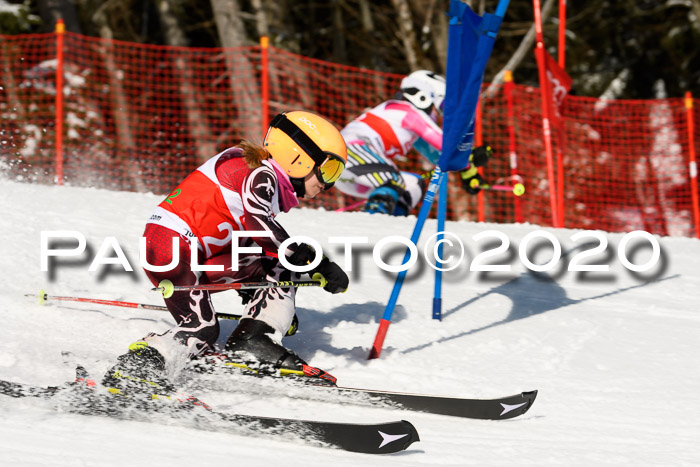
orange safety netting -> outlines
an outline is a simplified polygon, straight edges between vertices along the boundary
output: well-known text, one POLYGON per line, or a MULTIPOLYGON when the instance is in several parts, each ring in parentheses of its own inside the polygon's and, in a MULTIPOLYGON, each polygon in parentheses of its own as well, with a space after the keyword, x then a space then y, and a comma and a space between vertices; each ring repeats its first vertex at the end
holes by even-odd
MULTIPOLYGON (((63 182, 75 186, 92 186, 117 190, 146 191, 165 194, 206 159, 244 139, 261 141, 267 121, 281 110, 304 109, 324 115, 340 127, 367 109, 395 95, 401 76, 319 61, 272 48, 248 47, 229 49, 182 48, 134 44, 65 33, 63 49, 63 182), (263 79, 267 79, 268 99, 263 100, 263 79), (267 67, 261 57, 267 52, 267 67)), ((570 95, 563 103, 563 131, 553 127, 553 145, 563 156, 564 227, 613 231, 645 230, 658 235, 696 236, 692 202, 689 115, 698 120, 697 108, 688 112, 683 99, 607 101, 570 95)), ((489 191, 481 197, 466 195, 456 174, 450 174, 448 219, 483 220, 498 223, 521 221, 547 226, 552 224, 539 89, 515 84, 510 94, 501 89, 495 97, 483 99, 479 108, 484 141, 494 148, 495 156, 483 172, 488 183, 509 185, 518 179, 527 187, 520 199, 507 192, 489 191), (513 178, 512 162, 517 162, 517 178, 513 178), (508 115, 509 100, 514 117, 508 115)), ((0 168, 12 178, 41 183, 56 183, 56 103, 57 34, 0 36, 0 168)), ((354 204, 357 200, 333 190, 301 205, 334 209, 354 204)), ((413 152, 406 160, 397 162, 401 169, 423 173, 433 168, 413 152)), ((699 124, 695 124, 694 146, 700 145, 699 124)))

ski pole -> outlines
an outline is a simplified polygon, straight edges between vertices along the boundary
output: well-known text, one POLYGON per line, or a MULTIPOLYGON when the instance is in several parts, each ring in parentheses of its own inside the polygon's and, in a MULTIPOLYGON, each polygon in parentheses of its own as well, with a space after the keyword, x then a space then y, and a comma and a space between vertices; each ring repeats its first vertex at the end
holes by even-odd
MULTIPOLYGON (((55 301, 66 301, 92 303, 104 305, 130 308, 154 310, 159 311, 169 311, 166 306, 145 304, 132 302, 110 300, 80 297, 58 296, 50 295, 43 290, 41 290, 38 296, 40 305, 50 300, 55 301)), ((241 315, 227 313, 215 312, 217 319, 237 320, 241 320, 241 315)), ((287 333, 287 337, 295 334, 298 329, 299 321, 295 313, 293 320, 287 333)), ((37 297, 31 294, 25 294, 26 297, 37 297)))
POLYGON ((349 211, 362 205, 368 200, 364 199, 363 200, 356 202, 342 208, 339 208, 334 211, 336 212, 342 212, 349 211))
POLYGON ((523 184, 517 183, 512 186, 504 185, 500 185, 480 184, 477 179, 473 179, 470 183, 471 188, 480 188, 484 190, 501 191, 507 191, 511 192, 516 196, 521 196, 525 193, 525 188, 523 184))
POLYGON ((159 285, 151 290, 161 292, 164 298, 170 298, 175 291, 203 290, 212 291, 235 290, 270 288, 307 287, 325 286, 327 282, 320 273, 315 273, 312 281, 291 281, 269 282, 245 282, 221 284, 208 284, 194 285, 176 286, 169 280, 162 280, 159 285))
MULTIPOLYGON (((139 309, 143 309, 161 311, 168 311, 167 307, 160 305, 154 305, 131 302, 111 300, 91 298, 80 297, 60 296, 50 295, 42 289, 38 294, 39 303, 42 304, 48 301, 65 301, 91 303, 104 305, 139 309)), ((216 316, 221 319, 226 319, 237 320, 241 318, 240 315, 216 312, 216 316)), ((30 294, 25 294, 26 297, 37 297, 37 296, 30 294)))

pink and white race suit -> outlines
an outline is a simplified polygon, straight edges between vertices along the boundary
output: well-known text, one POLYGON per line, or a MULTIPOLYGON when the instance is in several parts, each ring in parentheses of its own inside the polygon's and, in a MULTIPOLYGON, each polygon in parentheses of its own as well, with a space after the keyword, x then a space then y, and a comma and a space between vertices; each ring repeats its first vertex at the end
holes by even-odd
POLYGON ((440 152, 442 145, 442 131, 435 121, 435 116, 426 114, 408 102, 399 100, 388 100, 366 112, 346 125, 341 131, 348 148, 348 158, 345 170, 335 186, 344 193, 356 197, 367 198, 375 188, 392 182, 404 189, 411 195, 411 208, 415 207, 422 197, 422 181, 417 174, 399 171, 394 161, 395 158, 405 156, 420 137, 433 148, 440 152))

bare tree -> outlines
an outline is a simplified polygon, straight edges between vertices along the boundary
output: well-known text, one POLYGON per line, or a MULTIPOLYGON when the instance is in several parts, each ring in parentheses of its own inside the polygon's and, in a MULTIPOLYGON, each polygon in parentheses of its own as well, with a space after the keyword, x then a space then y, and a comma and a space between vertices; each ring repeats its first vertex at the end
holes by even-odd
POLYGON ((240 6, 238 0, 211 0, 211 4, 219 38, 223 47, 227 48, 247 46, 248 42, 245 26, 242 20, 240 6))
POLYGON ((78 16, 76 10, 75 2, 70 0, 38 0, 38 4, 39 12, 45 28, 53 30, 58 19, 63 19, 67 30, 76 33, 82 33, 78 20, 78 16))
POLYGON ((364 32, 373 32, 375 29, 375 27, 371 12, 369 0, 359 0, 360 10, 361 22, 364 32))
POLYGON ((693 25, 696 30, 700 30, 700 0, 691 0, 692 2, 692 9, 695 16, 695 20, 693 25))
MULTIPOLYGON (((101 38, 108 39, 98 44, 97 49, 102 58, 106 70, 112 70, 108 75, 112 113, 116 129, 116 137, 120 148, 128 152, 136 149, 135 141, 129 122, 129 104, 121 81, 115 71, 119 69, 113 54, 113 32, 109 25, 107 14, 108 9, 116 2, 114 0, 103 3, 93 14, 92 18, 98 29, 101 38)), ((146 187, 138 174, 131 170, 122 170, 131 177, 135 187, 139 191, 144 191, 146 187)))
MULTIPOLYGON (((333 34, 333 60, 340 63, 347 63, 348 59, 345 36, 340 34, 333 34)), ((334 30, 339 31, 343 29, 344 21, 342 8, 340 0, 332 0, 333 13, 332 20, 334 30)))
POLYGON ((263 0, 252 0, 251 3, 254 10, 256 29, 260 37, 270 37, 270 31, 266 12, 263 6, 263 0))
MULTIPOLYGON (((523 38, 520 44, 515 52, 507 62, 505 66, 494 76, 489 86, 484 92, 484 97, 492 97, 495 95, 503 81, 506 71, 514 71, 522 61, 528 53, 532 51, 535 38, 535 25, 533 24, 523 38)), ((544 23, 551 13, 556 0, 546 0, 542 8, 542 22, 544 23)))
POLYGON ((438 63, 440 66, 440 70, 446 70, 447 58, 447 49, 449 30, 449 24, 447 19, 447 15, 443 14, 444 12, 439 9, 434 8, 435 0, 433 1, 432 12, 438 11, 433 14, 434 18, 431 29, 432 39, 435 49, 438 63))
MULTIPOLYGON (((181 94, 187 117, 190 136, 196 147, 198 159, 203 162, 216 153, 216 148, 204 113, 199 108, 200 103, 197 99, 197 91, 193 84, 197 81, 191 65, 187 63, 183 55, 178 55, 174 63, 177 73, 181 94)), ((180 28, 170 0, 155 0, 162 29, 168 45, 185 47, 189 45, 186 34, 180 28)))
POLYGON ((405 56, 410 70, 414 70, 424 68, 420 65, 418 41, 415 33, 413 19, 411 13, 411 9, 408 0, 391 0, 392 3, 398 15, 399 30, 398 34, 403 46, 405 56))
MULTIPOLYGON (((261 96, 255 71, 255 64, 244 54, 238 58, 233 50, 226 50, 224 54, 233 97, 232 108, 240 107, 244 105, 249 107, 250 103, 259 102, 258 109, 262 107, 261 96)), ((242 13, 238 0, 211 0, 212 7, 219 37, 223 48, 230 49, 250 45, 247 37, 245 25, 242 19, 242 13)), ((262 127, 261 114, 257 112, 252 112, 246 115, 246 120, 254 130, 250 132, 244 132, 244 139, 251 139, 259 135, 258 130, 262 127)), ((261 8, 258 13, 258 24, 263 30, 267 28, 265 17, 262 5, 257 5, 261 8)))

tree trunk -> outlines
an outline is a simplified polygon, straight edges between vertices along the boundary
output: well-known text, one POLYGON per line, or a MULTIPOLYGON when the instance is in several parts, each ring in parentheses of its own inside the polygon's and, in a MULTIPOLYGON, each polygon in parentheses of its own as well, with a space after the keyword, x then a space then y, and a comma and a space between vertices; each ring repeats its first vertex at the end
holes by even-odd
POLYGON ((700 0, 692 0, 692 9, 694 13, 695 19, 696 20, 692 22, 693 26, 693 27, 696 31, 700 31, 700 0))
POLYGON ((63 19, 67 31, 73 32, 78 34, 82 33, 78 20, 76 9, 75 2, 71 0, 37 0, 40 15, 42 19, 43 25, 47 28, 47 32, 51 32, 55 29, 55 25, 58 19, 63 19))
POLYGON ((435 47, 437 59, 442 73, 446 73, 447 55, 447 50, 449 31, 449 25, 446 14, 442 11, 438 11, 437 14, 434 14, 433 26, 431 29, 433 43, 435 47))
MULTIPOLYGON (((333 34, 333 60, 338 63, 347 63, 348 59, 346 45, 346 39, 344 34, 333 34)), ((344 21, 342 7, 339 0, 332 0, 333 12, 333 27, 335 31, 342 31, 344 26, 344 21)))
MULTIPOLYGON (((213 137, 207 123, 206 114, 199 109, 200 103, 197 98, 198 94, 197 89, 193 84, 198 80, 193 72, 194 67, 187 63, 185 55, 179 54, 173 63, 177 73, 181 94, 187 117, 189 134, 196 148, 198 160, 203 161, 207 160, 217 152, 213 137)), ((168 45, 174 46, 185 47, 189 45, 186 35, 179 26, 177 19, 172 9, 171 0, 156 0, 160 23, 168 45)))
MULTIPOLYGON (((96 47, 102 58, 105 69, 109 71, 108 75, 111 105, 111 114, 115 124, 118 147, 123 149, 128 154, 136 153, 136 146, 129 122, 130 111, 128 101, 121 81, 118 77, 117 71, 119 67, 115 61, 112 47, 113 33, 109 26, 106 11, 109 6, 109 1, 97 9, 92 18, 96 25, 100 35, 105 41, 96 47)), ((147 191, 143 181, 136 172, 128 168, 123 168, 122 173, 131 177, 136 191, 147 191)), ((118 164, 122 165, 125 161, 121 158, 118 164)))
POLYGON ((238 0, 211 0, 211 4, 217 28, 219 38, 223 47, 226 48, 240 47, 248 45, 244 23, 241 19, 241 12, 238 0))
MULTIPOLYGON (((224 54, 233 98, 232 108, 237 109, 239 114, 246 115, 246 126, 251 129, 243 132, 243 137, 248 140, 261 139, 260 130, 262 125, 260 109, 262 108, 261 96, 256 75, 256 64, 244 53, 239 56, 237 52, 228 49, 224 54), (258 110, 250 112, 251 107, 258 110)), ((219 37, 223 48, 230 49, 248 45, 244 23, 241 19, 241 12, 238 0, 211 0, 212 7, 219 37)), ((263 24, 258 19, 258 31, 268 29, 261 3, 259 5, 260 9, 257 17, 262 18, 263 24)))
MULTIPOLYGON (((532 49, 535 39, 535 26, 533 21, 533 24, 523 38, 518 48, 505 65, 493 78, 490 85, 484 92, 483 97, 492 97, 496 94, 502 83, 506 71, 513 72, 524 58, 532 49)), ((543 25, 551 13, 555 2, 554 0, 546 0, 542 8, 541 16, 543 25)))
MULTIPOLYGON (((411 7, 414 17, 422 19, 423 25, 417 24, 421 35, 419 43, 419 49, 422 42, 428 41, 430 36, 430 43, 435 46, 436 52, 436 60, 432 60, 421 52, 422 62, 421 68, 428 69, 438 73, 443 73, 446 68, 447 40, 447 22, 438 19, 445 19, 444 11, 436 11, 436 6, 437 0, 423 1, 425 0, 412 0, 411 7)), ((438 8, 442 8, 441 4, 438 8)))
POLYGON ((418 52, 419 48, 413 24, 410 7, 407 0, 391 0, 392 3, 397 13, 397 18, 399 25, 399 36, 402 43, 408 66, 412 72, 420 68, 418 52))
POLYGON ((252 0, 251 3, 255 13, 256 25, 256 29, 260 37, 264 36, 269 37, 270 35, 269 25, 267 19, 267 14, 266 14, 262 0, 252 0))
POLYGON ((374 32, 375 28, 374 23, 371 12, 369 0, 359 0, 360 10, 361 22, 364 32, 374 32))

